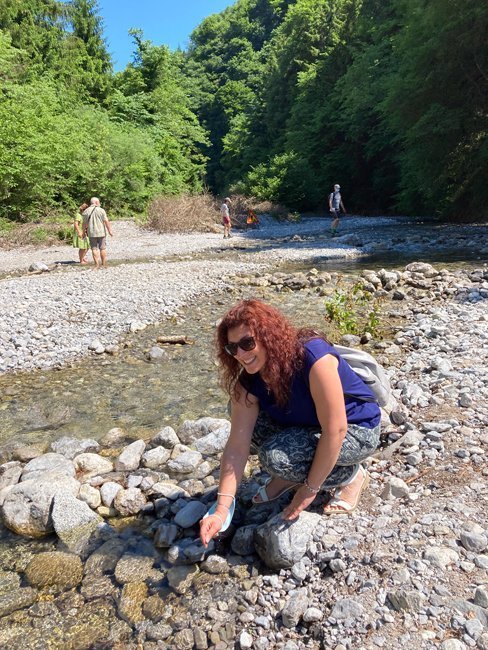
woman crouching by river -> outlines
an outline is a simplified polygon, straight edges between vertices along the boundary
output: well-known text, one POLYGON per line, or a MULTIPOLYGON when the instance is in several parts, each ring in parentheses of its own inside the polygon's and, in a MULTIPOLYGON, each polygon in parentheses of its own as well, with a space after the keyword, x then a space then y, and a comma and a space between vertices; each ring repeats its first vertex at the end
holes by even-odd
POLYGON ((231 431, 222 456, 217 504, 213 514, 202 519, 200 526, 201 541, 205 546, 223 527, 233 503, 250 453, 257 453, 262 466, 271 476, 271 480, 258 490, 252 501, 257 504, 275 500, 289 490, 295 490, 293 499, 283 512, 284 520, 294 520, 323 491, 334 491, 334 496, 324 508, 324 514, 345 514, 354 511, 368 482, 368 474, 360 463, 373 453, 379 444, 381 412, 372 392, 329 342, 312 330, 295 328, 278 310, 258 300, 244 300, 231 309, 223 318, 217 328, 217 353, 221 366, 224 386, 231 398, 231 431))

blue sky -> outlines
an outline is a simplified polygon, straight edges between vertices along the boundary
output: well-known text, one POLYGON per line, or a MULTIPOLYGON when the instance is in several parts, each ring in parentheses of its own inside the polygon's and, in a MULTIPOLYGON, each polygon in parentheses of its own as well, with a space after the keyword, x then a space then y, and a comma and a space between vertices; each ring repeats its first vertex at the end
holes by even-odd
POLYGON ((104 21, 104 32, 108 47, 114 62, 114 69, 118 71, 124 68, 126 64, 132 60, 133 45, 128 33, 129 28, 141 28, 144 32, 144 37, 157 45, 166 44, 172 49, 179 47, 186 48, 191 33, 205 17, 218 12, 233 4, 234 0, 99 0, 100 12, 104 21))

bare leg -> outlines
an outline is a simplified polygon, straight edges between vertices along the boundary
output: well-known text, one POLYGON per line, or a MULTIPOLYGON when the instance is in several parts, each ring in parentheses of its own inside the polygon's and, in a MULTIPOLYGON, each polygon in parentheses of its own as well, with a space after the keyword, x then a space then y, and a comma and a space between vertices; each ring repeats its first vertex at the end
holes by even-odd
POLYGON ((79 258, 80 264, 87 264, 86 258, 88 251, 88 249, 79 249, 79 258))
POLYGON ((107 256, 106 249, 102 249, 100 252, 102 264, 102 267, 106 268, 106 264, 107 256))
POLYGON ((92 253, 94 262, 97 269, 100 267, 100 260, 98 252, 98 249, 92 248, 92 253))

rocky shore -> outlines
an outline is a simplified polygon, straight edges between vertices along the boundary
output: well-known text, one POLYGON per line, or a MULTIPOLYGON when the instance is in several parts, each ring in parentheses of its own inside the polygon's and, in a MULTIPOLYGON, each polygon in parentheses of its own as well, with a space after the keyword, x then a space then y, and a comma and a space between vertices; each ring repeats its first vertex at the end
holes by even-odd
MULTIPOLYGON (((136 331, 174 315, 178 309, 197 297, 224 290, 229 286, 229 277, 258 270, 261 274, 271 267, 289 261, 323 259, 355 259, 372 252, 386 250, 399 252, 432 244, 427 233, 411 235, 403 222, 379 217, 366 219, 350 217, 344 220, 342 235, 331 240, 327 233, 328 220, 315 218, 289 224, 280 224, 264 218, 259 231, 239 231, 225 243, 219 233, 158 235, 138 228, 131 222, 115 222, 114 227, 115 238, 109 241, 109 269, 97 272, 67 263, 76 251, 68 246, 36 250, 0 251, 0 271, 24 270, 22 276, 0 279, 0 304, 4 305, 0 327, 0 373, 55 367, 91 354, 116 353, 118 345, 127 333, 136 331), (385 224, 389 224, 389 235, 381 234, 385 224), (204 251, 208 256, 198 259, 194 256, 204 251)), ((455 245, 466 250, 487 250, 480 244, 476 230, 459 231, 455 234, 439 231, 435 245, 439 248, 455 245)))
MULTIPOLYGON (((98 440, 59 439, 45 449, 9 443, 1 452, 0 493, 3 544, 13 545, 9 564, 4 558, 0 580, 0 645, 13 648, 159 648, 196 649, 255 648, 367 650, 405 646, 428 650, 488 649, 488 497, 487 431, 488 275, 486 268, 453 272, 418 263, 396 271, 362 272, 363 289, 386 299, 386 314, 401 314, 403 322, 390 340, 369 342, 368 349, 387 367, 396 401, 384 416, 384 445, 370 461, 371 486, 354 515, 325 518, 320 514, 325 494, 296 522, 284 525, 279 516, 284 502, 251 507, 251 497, 265 478, 253 461, 249 464, 232 527, 205 551, 198 540, 198 521, 215 497, 219 457, 229 430, 228 421, 206 418, 162 429, 149 440, 131 440, 118 428, 98 440), (20 536, 38 539, 37 547, 19 545, 20 536)), ((240 284, 297 292, 326 291, 327 273, 267 274, 240 264, 240 284)))

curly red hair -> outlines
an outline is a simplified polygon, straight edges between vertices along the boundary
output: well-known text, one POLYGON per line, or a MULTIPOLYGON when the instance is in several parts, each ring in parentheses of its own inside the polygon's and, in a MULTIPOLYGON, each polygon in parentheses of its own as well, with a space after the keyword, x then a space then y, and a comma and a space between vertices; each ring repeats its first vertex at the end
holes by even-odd
POLYGON ((265 380, 267 385, 272 392, 278 405, 284 406, 289 397, 293 375, 302 367, 304 355, 303 341, 318 335, 311 330, 298 329, 293 326, 279 310, 258 300, 251 299, 241 301, 230 310, 222 319, 217 328, 216 340, 217 356, 221 364, 222 384, 225 390, 232 396, 236 396, 237 384, 242 368, 237 359, 226 352, 224 347, 228 342, 228 330, 243 324, 250 328, 253 335, 266 350, 267 356, 265 371, 265 380))

